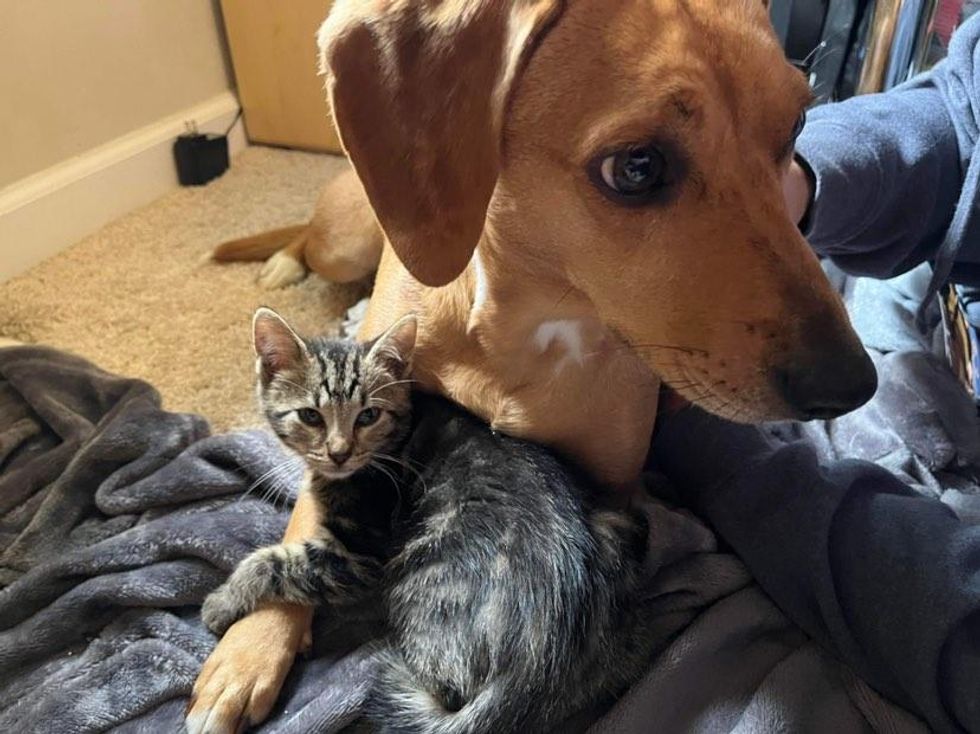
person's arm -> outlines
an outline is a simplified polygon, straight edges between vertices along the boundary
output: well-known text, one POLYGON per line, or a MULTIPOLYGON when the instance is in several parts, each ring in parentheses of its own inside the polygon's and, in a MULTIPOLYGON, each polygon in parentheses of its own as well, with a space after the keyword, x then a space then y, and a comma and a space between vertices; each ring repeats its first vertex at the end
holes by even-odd
POLYGON ((708 520, 744 561, 764 589, 793 621, 840 657, 882 693, 924 717, 935 729, 980 731, 980 698, 975 695, 980 673, 980 527, 962 524, 944 504, 920 497, 885 470, 868 463, 850 461, 819 467, 813 448, 805 443, 783 444, 754 427, 730 424, 691 407, 665 420, 654 443, 654 459, 696 511, 708 520))
POLYGON ((974 86, 974 53, 980 33, 980 16, 975 16, 956 33, 948 58, 931 73, 887 93, 863 96, 813 109, 797 145, 798 160, 787 175, 787 200, 791 214, 800 220, 806 236, 818 254, 831 257, 841 268, 854 274, 888 278, 932 258, 941 243, 957 204, 966 163, 972 153, 976 135, 978 94, 974 86))

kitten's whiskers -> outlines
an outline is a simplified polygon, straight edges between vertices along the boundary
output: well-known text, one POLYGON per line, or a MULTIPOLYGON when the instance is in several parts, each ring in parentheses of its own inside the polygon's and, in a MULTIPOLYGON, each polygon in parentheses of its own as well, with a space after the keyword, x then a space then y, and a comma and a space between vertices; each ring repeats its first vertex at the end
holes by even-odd
MULTIPOLYGON (((419 462, 411 462, 405 459, 378 452, 375 452, 374 456, 383 461, 389 461, 413 473, 422 485, 424 491, 428 491, 427 485, 424 478, 421 473, 410 464, 419 462)), ((424 469, 424 465, 418 464, 424 469)))
POLYGON ((401 486, 396 477, 392 474, 390 470, 376 461, 372 460, 367 466, 374 468, 387 477, 394 487, 397 497, 397 501, 396 506, 392 514, 393 519, 399 513, 403 503, 403 498, 401 486))
POLYGON ((236 500, 236 504, 243 502, 257 487, 269 481, 261 497, 264 502, 270 502, 270 495, 274 494, 278 497, 288 496, 289 486, 287 481, 292 478, 287 472, 294 465, 294 461, 291 457, 287 457, 255 479, 242 495, 236 500))
POLYGON ((397 380, 390 381, 376 388, 367 394, 370 399, 377 393, 387 388, 401 384, 410 384, 417 383, 419 380, 407 379, 397 380))

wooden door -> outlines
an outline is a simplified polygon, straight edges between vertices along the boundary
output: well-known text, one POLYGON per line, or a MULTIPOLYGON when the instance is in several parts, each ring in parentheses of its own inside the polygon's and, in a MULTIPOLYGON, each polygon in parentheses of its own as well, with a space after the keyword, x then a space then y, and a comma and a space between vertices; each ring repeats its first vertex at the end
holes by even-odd
POLYGON ((247 133, 252 142, 319 151, 342 152, 330 115, 322 79, 317 73, 316 32, 329 10, 332 0, 220 0, 247 133))

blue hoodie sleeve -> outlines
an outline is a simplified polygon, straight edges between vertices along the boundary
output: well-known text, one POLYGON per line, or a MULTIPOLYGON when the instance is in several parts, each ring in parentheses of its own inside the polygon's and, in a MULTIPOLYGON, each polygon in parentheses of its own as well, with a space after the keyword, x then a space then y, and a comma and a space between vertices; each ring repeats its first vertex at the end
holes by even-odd
POLYGON ((922 716, 935 731, 980 731, 980 698, 976 694, 980 673, 980 527, 963 524, 945 504, 918 496, 890 473, 872 464, 848 460, 821 467, 812 447, 803 442, 782 443, 755 427, 730 424, 692 407, 665 421, 653 445, 653 459, 695 511, 705 518, 742 558, 762 587, 796 624, 843 659, 869 683, 897 703, 922 716))
POLYGON ((977 47, 980 36, 980 15, 976 15, 961 27, 952 41, 949 57, 929 73, 884 94, 867 95, 814 109, 798 143, 797 154, 813 173, 817 188, 804 233, 818 254, 829 256, 844 270, 857 275, 889 278, 932 258, 942 241, 959 199, 965 171, 976 141, 978 95, 975 85, 977 47))

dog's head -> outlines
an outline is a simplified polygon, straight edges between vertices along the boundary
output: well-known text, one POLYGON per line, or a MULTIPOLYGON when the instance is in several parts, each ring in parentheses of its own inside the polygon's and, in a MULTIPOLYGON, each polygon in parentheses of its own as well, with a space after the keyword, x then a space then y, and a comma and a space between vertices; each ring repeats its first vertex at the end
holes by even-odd
POLYGON ((781 187, 810 94, 804 78, 786 62, 759 0, 339 0, 319 37, 338 129, 384 231, 405 266, 425 285, 442 285, 461 273, 486 230, 513 249, 514 264, 534 261, 543 276, 569 283, 659 376, 688 398, 721 415, 743 420, 831 417, 859 406, 875 391, 875 372, 812 252, 785 211, 781 187))

